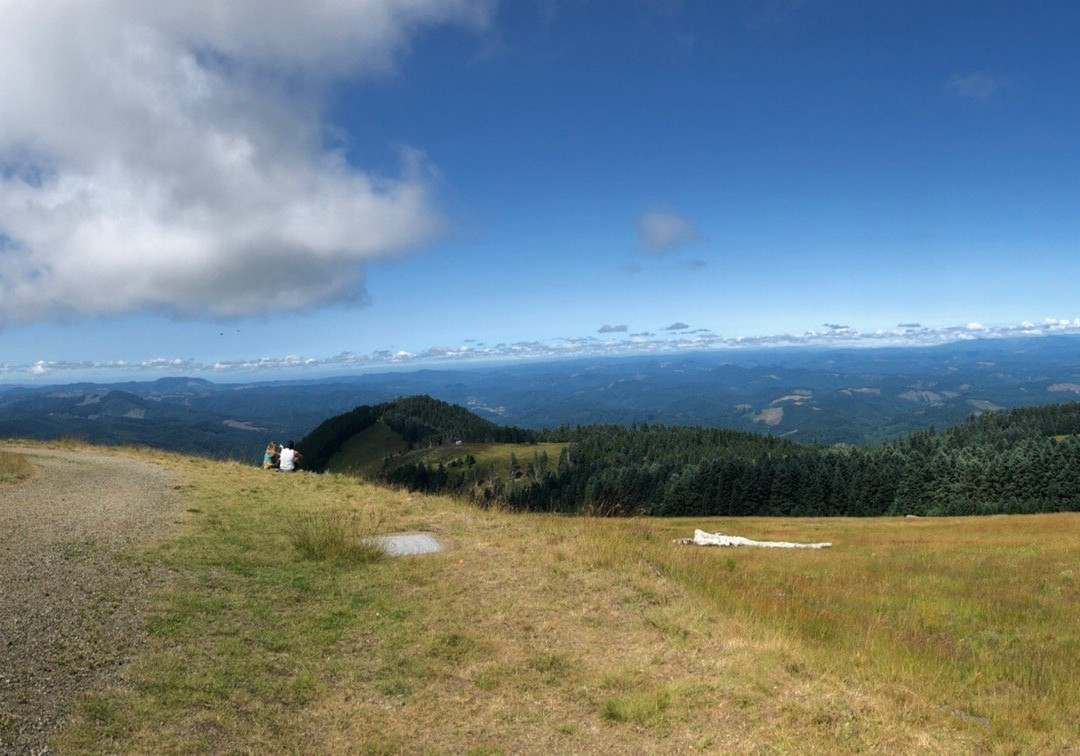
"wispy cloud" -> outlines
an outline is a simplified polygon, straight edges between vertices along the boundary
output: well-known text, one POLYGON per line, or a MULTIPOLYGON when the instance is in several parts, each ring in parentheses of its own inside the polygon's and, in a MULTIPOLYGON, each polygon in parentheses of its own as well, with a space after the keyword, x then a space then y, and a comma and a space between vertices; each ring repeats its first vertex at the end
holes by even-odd
POLYGON ((371 175, 349 164, 340 145, 329 143, 320 98, 338 80, 388 75, 419 30, 447 23, 479 28, 488 23, 490 0, 391 0, 306 4, 283 0, 217 0, 209 12, 178 3, 99 0, 61 4, 5 2, 0 42, 0 235, 8 240, 0 264, 0 324, 72 316, 103 316, 149 309, 189 316, 238 316, 303 309, 333 300, 364 301, 362 265, 424 244, 441 234, 443 223, 430 198, 432 169, 419 151, 405 148, 397 175, 371 175))
POLYGON ((623 324, 617 325, 609 325, 605 324, 598 329, 598 332, 602 334, 615 333, 623 333, 628 331, 628 325, 623 324))
POLYGON ((752 20, 750 25, 758 27, 784 23, 802 7, 804 0, 766 0, 759 8, 752 20))
POLYGON ((668 210, 643 212, 638 218, 637 227, 641 249, 648 254, 665 254, 679 250, 701 239, 701 235, 693 223, 683 216, 668 210))
POLYGON ((669 331, 676 331, 689 329, 691 327, 687 324, 682 322, 675 322, 665 327, 664 330, 669 331))
POLYGON ((770 335, 725 337, 705 329, 669 331, 665 333, 637 332, 621 338, 603 339, 593 336, 567 337, 543 341, 535 340, 489 345, 466 342, 457 347, 433 347, 419 351, 380 350, 365 354, 343 352, 326 358, 294 355, 204 363, 189 359, 161 357, 142 361, 82 362, 40 361, 22 365, 0 364, 0 376, 7 382, 59 381, 65 376, 108 378, 171 375, 196 375, 229 376, 348 372, 383 367, 490 362, 520 359, 538 360, 577 357, 659 354, 699 351, 802 346, 861 347, 890 346, 927 346, 967 340, 1045 336, 1059 334, 1080 334, 1080 317, 1071 319, 1047 318, 1041 323, 1026 321, 1013 325, 987 326, 977 323, 950 326, 909 328, 902 325, 894 330, 861 331, 852 327, 770 335))
POLYGON ((988 74, 980 72, 973 72, 964 74, 954 73, 949 79, 946 85, 948 90, 961 98, 973 100, 987 100, 994 96, 1001 88, 1001 84, 998 79, 988 74))

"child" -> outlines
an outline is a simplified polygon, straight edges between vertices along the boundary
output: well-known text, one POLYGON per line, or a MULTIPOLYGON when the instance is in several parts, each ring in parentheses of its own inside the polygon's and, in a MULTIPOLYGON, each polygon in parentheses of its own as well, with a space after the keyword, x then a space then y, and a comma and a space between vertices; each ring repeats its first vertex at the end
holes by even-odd
POLYGON ((271 441, 268 445, 264 453, 264 457, 262 467, 264 469, 277 469, 279 458, 275 441, 271 441))

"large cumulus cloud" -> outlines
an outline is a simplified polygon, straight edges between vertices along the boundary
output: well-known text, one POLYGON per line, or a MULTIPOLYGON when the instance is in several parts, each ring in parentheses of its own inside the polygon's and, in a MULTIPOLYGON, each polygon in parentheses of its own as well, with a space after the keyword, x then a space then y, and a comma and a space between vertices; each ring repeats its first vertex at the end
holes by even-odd
POLYGON ((419 151, 402 149, 402 170, 395 176, 372 176, 349 164, 334 146, 319 109, 325 94, 341 79, 387 74, 419 29, 444 22, 483 27, 488 17, 487 0, 363 0, 300 4, 287 0, 219 0, 147 3, 140 0, 57 0, 47 3, 0 0, 0 271, 0 323, 77 315, 103 316, 143 309, 159 309, 186 315, 239 316, 306 307, 342 297, 362 295, 362 263, 422 244, 439 232, 441 222, 430 198, 429 169, 419 151))

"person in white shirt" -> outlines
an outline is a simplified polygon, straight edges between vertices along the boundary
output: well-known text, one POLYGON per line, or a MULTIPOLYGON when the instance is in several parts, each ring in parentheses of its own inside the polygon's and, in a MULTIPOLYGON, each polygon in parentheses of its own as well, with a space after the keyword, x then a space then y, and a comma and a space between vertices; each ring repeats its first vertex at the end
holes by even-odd
POLYGON ((290 440, 287 444, 283 445, 279 454, 279 469, 282 471, 296 471, 302 458, 301 454, 293 448, 293 442, 290 440))

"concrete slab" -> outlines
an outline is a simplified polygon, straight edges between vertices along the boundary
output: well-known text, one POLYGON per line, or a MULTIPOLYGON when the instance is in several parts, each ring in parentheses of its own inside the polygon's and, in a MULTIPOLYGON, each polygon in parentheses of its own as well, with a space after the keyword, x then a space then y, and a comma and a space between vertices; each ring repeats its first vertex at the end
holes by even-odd
POLYGON ((443 550, 443 546, 428 533, 402 533, 380 536, 372 539, 380 545, 389 556, 411 556, 439 552, 443 550))

